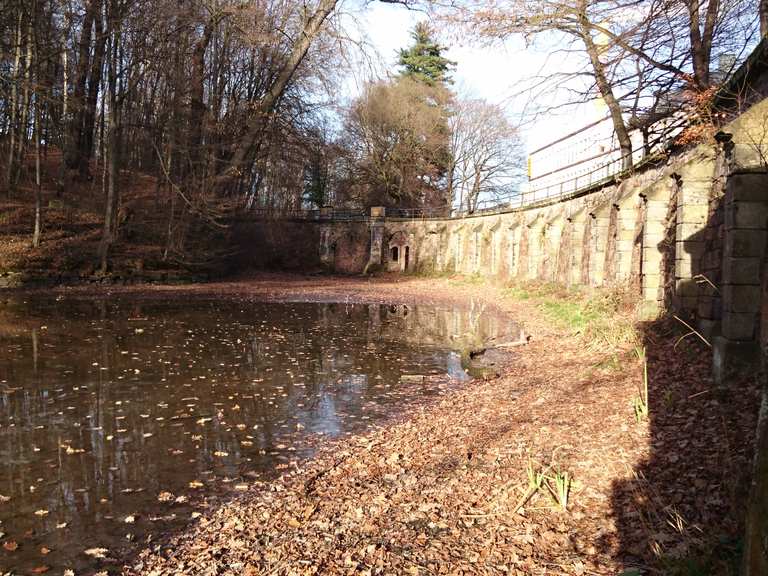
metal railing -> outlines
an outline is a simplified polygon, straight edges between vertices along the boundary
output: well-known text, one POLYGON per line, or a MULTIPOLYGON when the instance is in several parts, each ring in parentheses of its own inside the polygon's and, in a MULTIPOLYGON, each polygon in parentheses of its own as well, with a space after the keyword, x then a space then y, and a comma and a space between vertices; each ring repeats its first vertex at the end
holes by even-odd
MULTIPOLYGON (((589 192, 630 176, 638 170, 663 158, 668 142, 688 123, 683 120, 672 125, 654 141, 628 155, 616 156, 581 174, 544 186, 480 201, 472 208, 385 208, 383 213, 372 213, 368 210, 326 207, 318 209, 292 209, 258 208, 251 209, 242 215, 246 219, 264 220, 269 219, 322 221, 362 221, 384 217, 395 219, 458 219, 519 210, 542 204, 548 204, 589 192), (625 161, 631 155, 633 168, 625 169, 625 161)), ((615 154, 609 151, 606 156, 615 154)))

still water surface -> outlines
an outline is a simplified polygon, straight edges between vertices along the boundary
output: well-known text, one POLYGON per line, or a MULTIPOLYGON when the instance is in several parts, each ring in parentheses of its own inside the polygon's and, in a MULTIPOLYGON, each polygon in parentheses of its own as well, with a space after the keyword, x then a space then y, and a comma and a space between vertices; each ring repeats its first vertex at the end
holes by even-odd
POLYGON ((466 378, 457 349, 469 338, 489 338, 507 329, 496 316, 477 309, 311 303, 245 303, 228 300, 157 301, 137 300, 67 300, 37 297, 0 303, 0 574, 13 570, 23 575, 47 567, 53 575, 73 568, 78 575, 104 570, 114 573, 132 550, 190 521, 205 504, 204 496, 233 494, 254 480, 263 480, 309 455, 318 438, 359 432, 393 414, 405 403, 440 392, 448 378, 413 383, 402 375, 450 375, 454 381, 466 378))

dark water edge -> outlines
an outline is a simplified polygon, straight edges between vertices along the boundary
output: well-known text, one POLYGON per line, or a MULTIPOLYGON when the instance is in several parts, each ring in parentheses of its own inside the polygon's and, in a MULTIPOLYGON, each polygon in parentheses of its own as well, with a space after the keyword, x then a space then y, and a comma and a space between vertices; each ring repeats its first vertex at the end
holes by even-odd
POLYGON ((238 493, 248 482, 267 479, 312 454, 312 446, 326 438, 361 432, 395 415, 404 405, 436 395, 467 377, 459 351, 516 329, 506 320, 479 308, 330 303, 245 303, 224 299, 68 298, 20 294, 0 306, 0 533, 0 572, 30 573, 46 566, 55 574, 71 568, 78 574, 107 569, 115 573, 124 559, 138 547, 186 525, 206 507, 206 499, 238 493), (426 380, 406 376, 434 375, 426 380), (101 554, 114 561, 94 558, 101 554))

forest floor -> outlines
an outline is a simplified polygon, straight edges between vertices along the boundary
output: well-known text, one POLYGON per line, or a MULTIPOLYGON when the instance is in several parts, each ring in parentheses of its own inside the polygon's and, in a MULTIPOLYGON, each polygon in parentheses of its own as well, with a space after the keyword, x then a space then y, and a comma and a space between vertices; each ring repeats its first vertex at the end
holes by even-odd
MULTIPOLYGON (((52 149, 42 158, 42 232, 40 246, 32 247, 35 209, 34 200, 34 163, 31 157, 27 159, 20 181, 13 193, 0 195, 0 287, 4 287, 3 276, 19 275, 36 282, 52 285, 62 282, 74 282, 90 279, 96 274, 99 244, 102 238, 104 214, 103 165, 93 162, 91 166, 92 179, 78 180, 68 173, 66 184, 59 187, 61 156, 58 150, 52 149)), ((179 223, 171 217, 170 192, 154 178, 140 173, 123 171, 120 176, 121 206, 117 216, 120 228, 119 237, 110 250, 110 275, 125 278, 165 281, 169 279, 189 280, 194 275, 189 266, 179 261, 175 254, 166 250, 169 228, 179 223)), ((13 286, 17 283, 9 277, 4 283, 13 286)))
MULTIPOLYGON (((122 287, 109 290, 149 296, 222 296, 257 299, 426 303, 480 303, 520 321, 531 336, 528 345, 508 349, 499 378, 465 384, 364 434, 328 442, 312 460, 300 464, 271 483, 253 482, 246 493, 202 515, 189 529, 147 549, 122 570, 129 575, 384 574, 530 574, 541 575, 736 574, 758 402, 757 383, 750 379, 731 383, 728 391, 716 388, 710 378, 711 354, 695 337, 680 339, 680 327, 665 320, 640 321, 638 309, 619 294, 567 292, 547 286, 502 287, 467 279, 380 278, 368 279, 261 275, 250 280, 182 287, 122 287), (634 409, 644 396, 642 350, 647 360, 648 386, 647 417, 634 409), (566 477, 571 480, 567 501, 555 499, 566 477)), ((88 288, 59 288, 73 294, 88 288)))

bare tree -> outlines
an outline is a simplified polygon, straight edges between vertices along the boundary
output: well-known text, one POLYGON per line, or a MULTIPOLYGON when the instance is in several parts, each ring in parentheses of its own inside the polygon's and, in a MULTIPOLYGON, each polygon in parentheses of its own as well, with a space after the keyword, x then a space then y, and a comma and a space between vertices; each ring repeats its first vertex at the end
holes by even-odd
POLYGON ((523 152, 516 128, 511 123, 501 107, 480 99, 459 99, 454 106, 450 120, 451 144, 451 161, 448 172, 449 186, 452 201, 461 209, 465 209, 471 213, 475 211, 481 198, 492 199, 513 194, 517 189, 523 177, 523 152))

